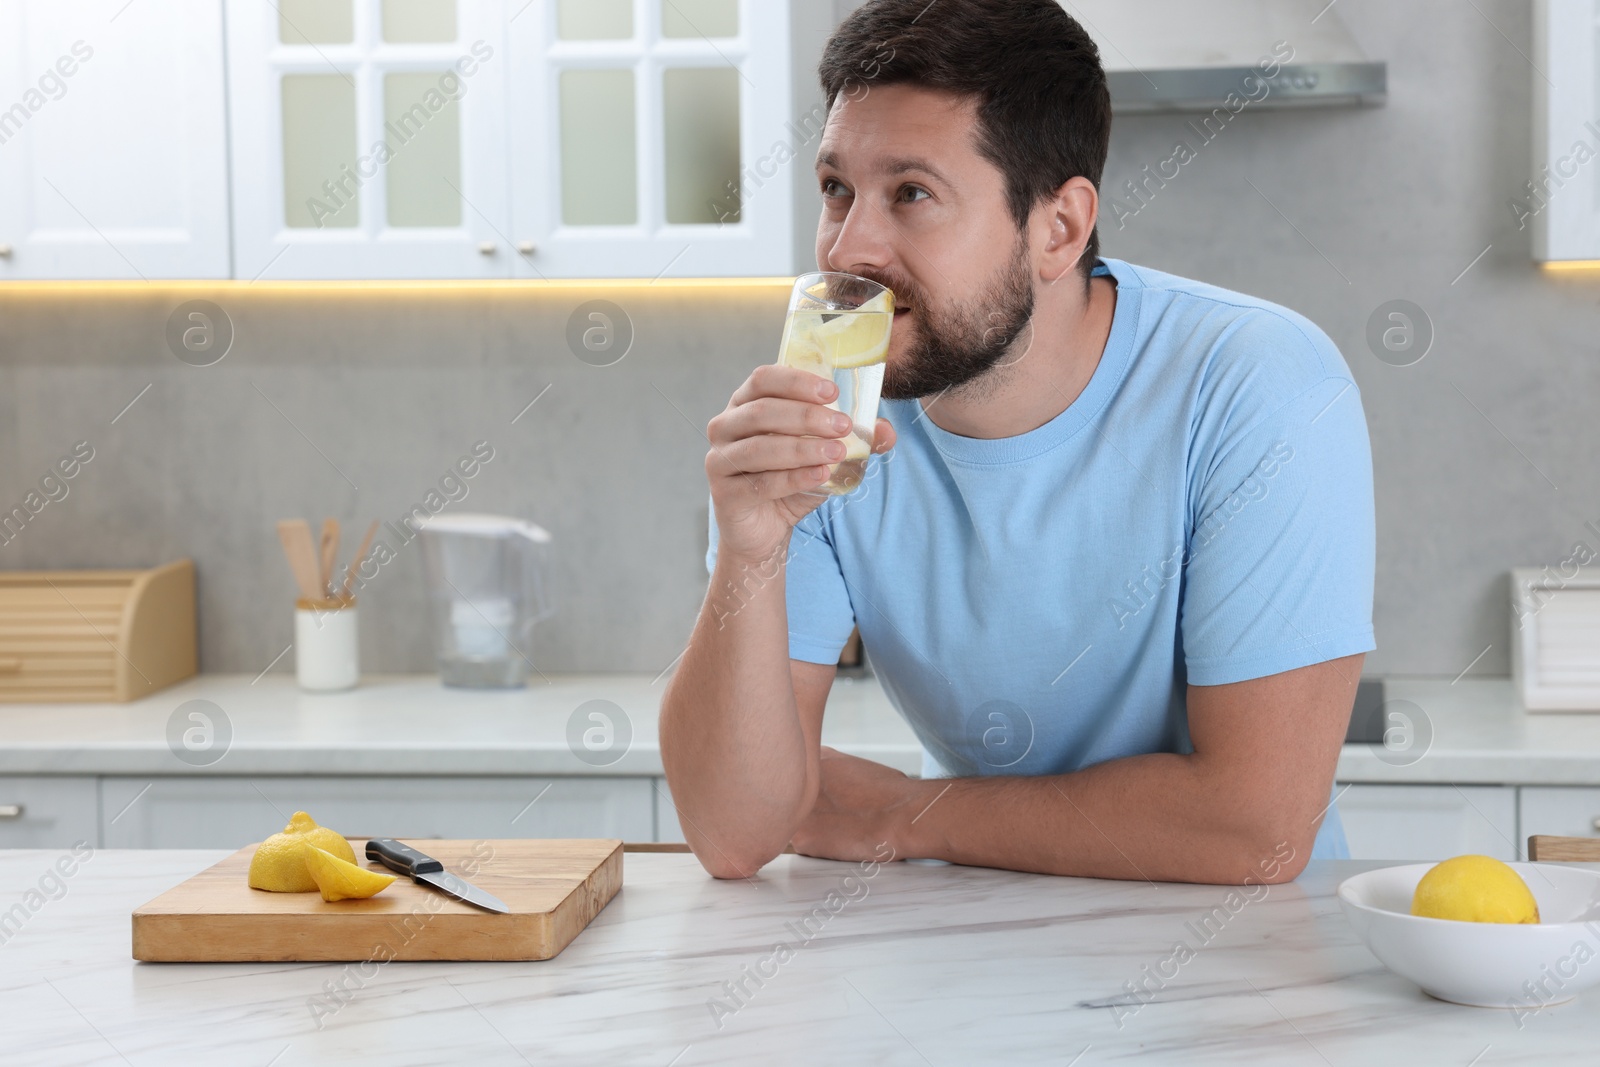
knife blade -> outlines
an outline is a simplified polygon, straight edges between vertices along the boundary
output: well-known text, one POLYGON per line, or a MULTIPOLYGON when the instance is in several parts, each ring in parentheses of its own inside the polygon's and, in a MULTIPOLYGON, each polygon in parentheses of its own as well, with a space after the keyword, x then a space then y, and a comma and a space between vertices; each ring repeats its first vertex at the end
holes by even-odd
POLYGON ((394 839, 372 839, 367 842, 365 852, 368 859, 376 861, 398 873, 410 877, 414 882, 435 888, 457 899, 492 912, 509 913, 509 908, 499 898, 444 870, 442 863, 394 839))

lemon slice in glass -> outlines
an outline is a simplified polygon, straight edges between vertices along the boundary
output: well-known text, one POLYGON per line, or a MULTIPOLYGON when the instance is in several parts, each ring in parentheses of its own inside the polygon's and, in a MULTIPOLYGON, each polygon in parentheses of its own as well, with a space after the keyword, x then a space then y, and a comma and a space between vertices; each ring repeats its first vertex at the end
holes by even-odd
POLYGON ((894 307, 892 293, 885 292, 864 304, 857 311, 842 313, 815 326, 810 333, 811 339, 819 349, 823 360, 833 369, 856 369, 883 361, 888 345, 894 307))

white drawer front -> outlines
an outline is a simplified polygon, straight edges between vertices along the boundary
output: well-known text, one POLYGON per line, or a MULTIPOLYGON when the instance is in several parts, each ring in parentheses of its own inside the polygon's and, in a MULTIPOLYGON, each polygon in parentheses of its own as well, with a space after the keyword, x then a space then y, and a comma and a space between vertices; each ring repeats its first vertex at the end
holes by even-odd
POLYGON ((661 842, 684 843, 686 839, 665 778, 657 778, 653 780, 656 815, 655 826, 655 840, 661 842))
POLYGON ((1577 787, 1523 787, 1520 791, 1521 832, 1524 836, 1547 835, 1600 838, 1600 789, 1577 787))
POLYGON ((1354 784, 1340 795, 1338 803, 1352 858, 1367 860, 1436 861, 1467 853, 1482 854, 1509 861, 1519 859, 1516 800, 1516 788, 1507 786, 1391 785, 1354 784))
POLYGON ((633 841, 650 841, 654 831, 650 781, 643 778, 537 778, 251 777, 200 776, 179 778, 106 777, 102 783, 102 813, 106 848, 239 848, 277 832, 297 809, 351 837, 444 838, 610 837, 633 841))
POLYGON ((80 840, 93 847, 99 844, 98 823, 99 808, 96 778, 84 776, 60 776, 20 777, 0 776, 0 848, 68 848, 80 840))

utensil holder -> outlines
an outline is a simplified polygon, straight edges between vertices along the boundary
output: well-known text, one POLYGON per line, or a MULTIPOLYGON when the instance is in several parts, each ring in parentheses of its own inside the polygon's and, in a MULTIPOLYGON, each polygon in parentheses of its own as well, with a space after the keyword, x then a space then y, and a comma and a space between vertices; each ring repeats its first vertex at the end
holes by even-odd
POLYGON ((354 597, 296 600, 295 633, 296 675, 300 688, 311 691, 337 691, 354 687, 359 682, 359 636, 357 606, 354 597))

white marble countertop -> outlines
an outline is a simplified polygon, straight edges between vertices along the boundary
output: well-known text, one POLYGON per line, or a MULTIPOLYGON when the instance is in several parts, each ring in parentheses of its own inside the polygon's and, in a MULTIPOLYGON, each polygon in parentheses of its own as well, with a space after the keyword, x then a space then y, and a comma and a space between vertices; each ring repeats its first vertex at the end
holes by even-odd
MULTIPOLYGON (((472 690, 443 687, 435 675, 366 677, 358 688, 338 693, 303 693, 290 675, 201 675, 145 698, 124 704, 0 704, 0 774, 204 774, 662 775, 656 723, 666 680, 645 675, 552 675, 518 690, 472 690), (188 722, 184 704, 203 699, 222 711, 229 734, 225 754, 214 762, 190 764, 175 757, 168 726, 176 716, 179 739, 188 722), (577 715, 579 739, 590 721, 578 710, 590 701, 608 701, 626 717, 631 737, 624 745, 618 721, 612 739, 621 756, 605 764, 579 760, 569 739, 569 725, 577 715)), ((836 748, 916 774, 921 769, 921 748, 873 679, 840 678, 829 697, 823 740, 836 748)))
MULTIPOLYGON (((1150 1064, 1402 1065, 1595 1064, 1600 1041, 1594 991, 1516 1022, 1509 1012, 1436 1002, 1382 966, 1354 936, 1332 896, 1339 880, 1379 864, 1344 861, 1314 862, 1296 883, 1269 888, 1202 943, 1190 926, 1225 900, 1227 888, 1054 878, 974 868, 888 864, 864 879, 853 865, 785 856, 751 882, 715 883, 687 855, 628 855, 621 893, 559 958, 538 963, 140 964, 129 958, 132 908, 221 858, 222 851, 97 852, 0 942, 1 1061, 39 1067, 92 1064, 429 1065, 607 1064, 710 1065, 863 1063, 901 1065, 1016 1063, 1089 1066, 1132 1060, 1150 1064), (1180 939, 1195 951, 1173 978, 1148 978, 1180 939)), ((22 901, 59 856, 49 851, 0 851, 0 908, 22 901)))
MULTIPOLYGON (((0 774, 350 774, 661 775, 656 720, 665 680, 641 675, 556 675, 520 690, 480 691, 443 688, 434 676, 371 677, 351 692, 324 694, 302 693, 288 675, 203 675, 131 704, 0 704, 0 774), (604 765, 578 760, 569 741, 569 724, 587 701, 608 700, 626 715, 632 734, 619 759, 604 765), (224 715, 229 735, 225 756, 202 766, 175 758, 168 730, 175 718, 184 727, 183 704, 207 700, 224 715)), ((1337 778, 1344 782, 1600 785, 1600 714, 1527 713, 1505 678, 1389 678, 1386 696, 1419 720, 1412 750, 1402 756, 1348 744, 1340 757, 1337 778)), ((921 747, 872 678, 837 680, 827 706, 824 743, 916 774, 921 768, 921 747)))

